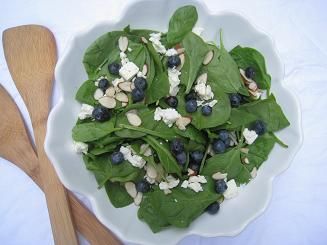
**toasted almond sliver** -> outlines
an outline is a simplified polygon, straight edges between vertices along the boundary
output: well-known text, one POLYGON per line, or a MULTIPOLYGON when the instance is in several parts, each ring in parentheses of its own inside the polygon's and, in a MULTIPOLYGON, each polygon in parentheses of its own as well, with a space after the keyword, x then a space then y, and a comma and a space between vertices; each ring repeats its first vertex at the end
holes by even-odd
POLYGON ((135 198, 134 199, 134 204, 137 206, 139 206, 141 202, 143 197, 143 193, 142 192, 138 192, 135 198))
POLYGON ((105 107, 111 109, 116 107, 116 100, 114 98, 105 96, 106 97, 103 97, 99 99, 99 103, 105 107))
POLYGON ((110 87, 107 89, 105 94, 107 95, 105 96, 112 97, 114 96, 116 92, 114 87, 110 86, 112 87, 110 87))
POLYGON ((135 198, 137 196, 137 192, 135 184, 132 182, 126 182, 125 184, 125 188, 128 194, 133 198, 135 198))
POLYGON ((242 148, 239 150, 243 153, 248 154, 249 150, 249 148, 242 148))
POLYGON ((252 82, 248 84, 248 88, 253 91, 256 91, 258 88, 256 82, 252 82))
POLYGON ((185 49, 183 48, 179 48, 176 50, 178 54, 183 54, 185 51, 185 49))
POLYGON ((181 63, 176 69, 180 71, 182 68, 185 62, 185 56, 183 53, 179 55, 179 57, 181 61, 181 63))
POLYGON ((213 174, 212 177, 214 180, 224 179, 228 176, 227 175, 226 173, 217 172, 213 174))
POLYGON ((146 44, 148 43, 147 39, 145 37, 141 37, 141 41, 146 44))
POLYGON ((181 130, 185 130, 187 125, 191 123, 191 118, 187 117, 182 117, 178 118, 176 122, 176 126, 181 130))
POLYGON ((214 53, 211 49, 206 55, 204 58, 203 63, 203 65, 207 65, 212 61, 214 54, 214 53))
POLYGON ((153 179, 155 179, 157 177, 157 173, 155 168, 151 165, 148 165, 148 167, 146 171, 147 176, 148 176, 153 179))
POLYGON ((94 95, 94 99, 97 100, 98 100, 104 96, 104 92, 100 89, 98 87, 95 91, 94 95))
POLYGON ((137 127, 141 125, 142 124, 142 120, 141 119, 137 114, 128 112, 127 111, 126 116, 127 118, 129 123, 133 126, 136 126, 137 127))
POLYGON ((147 64, 144 64, 142 69, 142 73, 145 77, 147 75, 148 69, 148 68, 147 64))
POLYGON ((118 41, 118 45, 120 50, 123 52, 125 52, 127 50, 128 44, 128 38, 124 36, 121 36, 118 41))
POLYGON ((199 76, 198 77, 196 81, 197 84, 203 84, 201 83, 206 84, 207 80, 207 73, 204 73, 199 76))
POLYGON ((115 97, 118 101, 127 103, 128 101, 128 97, 125 93, 121 92, 120 92, 116 94, 115 97))
POLYGON ((126 107, 128 104, 129 103, 123 102, 121 103, 122 107, 126 107))
POLYGON ((252 178, 255 178, 257 175, 257 169, 258 168, 254 167, 251 172, 252 173, 250 173, 252 178))
POLYGON ((118 86, 120 89, 126 92, 130 92, 132 91, 131 86, 132 83, 128 81, 120 83, 119 82, 118 86))

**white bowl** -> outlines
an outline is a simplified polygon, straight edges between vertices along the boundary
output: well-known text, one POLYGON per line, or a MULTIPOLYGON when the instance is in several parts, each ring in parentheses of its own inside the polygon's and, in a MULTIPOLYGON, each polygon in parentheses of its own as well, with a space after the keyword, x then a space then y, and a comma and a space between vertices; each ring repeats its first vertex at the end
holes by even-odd
POLYGON ((117 21, 101 23, 75 36, 69 44, 64 54, 58 62, 56 69, 55 76, 60 88, 62 96, 51 112, 49 117, 45 148, 49 158, 53 164, 60 179, 65 186, 72 191, 77 192, 89 198, 95 214, 102 223, 120 237, 123 241, 144 244, 173 244, 189 234, 195 234, 203 236, 234 236, 244 229, 246 225, 261 214, 267 206, 272 192, 272 180, 289 166, 291 161, 299 149, 302 142, 302 136, 300 124, 300 112, 299 105, 292 92, 288 90, 283 82, 284 71, 272 41, 267 35, 257 29, 240 15, 226 12, 212 13, 201 3, 196 1, 170 1, 160 0, 158 1, 139 1, 128 6, 117 21), (80 156, 72 150, 71 130, 75 123, 81 106, 74 98, 76 91, 83 81, 88 79, 82 63, 84 51, 99 36, 109 31, 121 29, 130 23, 131 28, 146 28, 163 31, 167 30, 169 18, 176 9, 184 4, 192 4, 196 6, 199 16, 197 26, 204 27, 203 37, 207 40, 218 41, 219 30, 223 29, 225 47, 229 49, 237 45, 253 47, 259 50, 266 59, 268 70, 272 77, 272 90, 292 125, 278 133, 279 137, 289 144, 289 149, 284 149, 276 145, 268 159, 259 170, 256 178, 242 190, 237 198, 223 202, 220 212, 215 216, 204 214, 194 221, 189 228, 185 229, 170 228, 156 234, 152 233, 148 226, 137 219, 137 207, 133 205, 120 209, 114 208, 109 201, 104 189, 98 190, 94 175, 86 169, 80 156))

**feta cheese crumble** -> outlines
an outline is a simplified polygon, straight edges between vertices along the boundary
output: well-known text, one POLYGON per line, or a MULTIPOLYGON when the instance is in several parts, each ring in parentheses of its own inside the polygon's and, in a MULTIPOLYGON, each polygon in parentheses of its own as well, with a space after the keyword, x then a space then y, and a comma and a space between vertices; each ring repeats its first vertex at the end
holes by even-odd
POLYGON ((197 94, 200 98, 200 99, 204 100, 208 100, 213 99, 214 95, 213 93, 210 85, 205 85, 207 84, 200 81, 195 85, 194 89, 197 94))
POLYGON ((165 193, 166 194, 172 193, 171 192, 170 188, 171 189, 175 188, 179 184, 180 180, 179 179, 175 179, 173 176, 169 175, 166 178, 167 181, 163 181, 159 183, 159 189, 164 191, 165 193))
POLYGON ((190 176, 188 180, 184 180, 181 186, 183 188, 188 188, 196 192, 204 191, 203 190, 201 184, 207 183, 207 181, 205 177, 201 175, 196 175, 198 176, 190 176))
POLYGON ((150 36, 149 40, 151 41, 154 48, 158 53, 164 54, 166 53, 166 49, 162 44, 160 41, 161 37, 161 33, 160 32, 158 33, 151 33, 150 36))
POLYGON ((90 105, 86 104, 82 104, 82 106, 78 116, 79 119, 83 120, 87 118, 91 118, 92 117, 92 113, 94 109, 94 107, 90 105))
POLYGON ((258 137, 257 133, 253 130, 249 130, 248 128, 245 128, 243 132, 243 135, 245 139, 247 144, 251 145, 256 139, 258 137))
POLYGON ((152 151, 149 145, 150 144, 142 144, 140 147, 140 153, 147 157, 152 155, 152 151))
POLYGON ((135 153, 131 147, 131 146, 127 145, 129 146, 122 146, 120 147, 120 151, 123 155, 125 160, 129 161, 134 167, 143 168, 146 163, 146 161, 140 156, 135 154, 135 153))
POLYGON ((120 54, 121 64, 124 65, 128 63, 129 62, 129 58, 128 60, 126 53, 122 52, 120 52, 120 54))
POLYGON ((232 179, 227 182, 227 189, 223 194, 226 199, 231 199, 237 196, 238 194, 238 188, 234 179, 232 179))
POLYGON ((82 142, 73 141, 73 148, 76 153, 82 153, 86 154, 88 150, 88 145, 86 143, 82 142))
POLYGON ((178 54, 177 50, 173 48, 169 49, 168 49, 165 54, 167 56, 173 56, 178 54))
POLYGON ((127 81, 131 79, 139 72, 139 68, 132 62, 128 62, 125 64, 123 64, 119 71, 120 76, 122 77, 127 81))
POLYGON ((176 110, 172 108, 162 109, 159 107, 157 107, 154 113, 154 120, 158 121, 163 120, 164 122, 168 127, 172 127, 175 122, 180 118, 181 118, 181 116, 176 110))
POLYGON ((170 86, 169 90, 169 94, 172 96, 176 96, 179 90, 180 79, 179 77, 181 74, 180 70, 179 72, 175 67, 173 68, 168 68, 168 78, 170 86))

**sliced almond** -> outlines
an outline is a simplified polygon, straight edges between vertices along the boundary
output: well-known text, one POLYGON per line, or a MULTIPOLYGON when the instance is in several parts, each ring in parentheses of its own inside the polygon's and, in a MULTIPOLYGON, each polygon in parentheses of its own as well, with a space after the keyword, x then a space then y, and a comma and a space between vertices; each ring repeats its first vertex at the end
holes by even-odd
POLYGON ((104 92, 100 89, 99 88, 95 90, 94 97, 95 100, 98 100, 104 96, 104 92))
POLYGON ((142 120, 141 119, 137 114, 128 112, 127 111, 126 116, 128 121, 132 126, 136 126, 137 127, 141 125, 142 124, 142 120))
POLYGON ((192 176, 196 175, 196 172, 193 170, 189 168, 187 170, 188 172, 188 176, 192 176))
POLYGON ((132 83, 128 81, 120 83, 119 82, 118 86, 120 89, 126 92, 130 92, 132 91, 131 86, 132 83))
POLYGON ((126 107, 128 104, 129 103, 123 102, 121 103, 122 107, 126 107))
POLYGON ((204 58, 203 62, 202 63, 203 65, 207 65, 212 61, 214 54, 213 50, 210 50, 206 55, 204 58))
POLYGON ((176 126, 181 130, 186 130, 186 126, 191 123, 191 118, 187 117, 182 117, 178 118, 176 122, 176 126))
POLYGON ((123 52, 125 52, 127 50, 128 44, 128 38, 124 36, 121 36, 118 41, 118 45, 120 50, 123 52))
POLYGON ((185 56, 183 53, 179 55, 179 57, 181 61, 181 63, 176 69, 180 71, 182 68, 185 62, 185 56))
POLYGON ((199 76, 198 77, 196 81, 197 84, 206 84, 207 80, 207 73, 204 73, 199 76))
POLYGON ((249 148, 242 148, 239 150, 243 153, 248 154, 249 150, 249 148))
POLYGON ((249 164, 250 163, 248 158, 246 157, 242 159, 244 164, 249 164))
POLYGON ((157 173, 155 168, 151 165, 148 165, 148 167, 146 171, 147 176, 148 176, 153 179, 155 179, 157 177, 157 173))
POLYGON ((128 194, 133 198, 135 198, 137 196, 137 192, 135 184, 132 182, 126 182, 125 184, 125 188, 128 194))
POLYGON ((248 84, 248 88, 253 91, 256 91, 258 88, 257 84, 255 83, 257 82, 252 82, 248 84))
POLYGON ((227 178, 227 173, 216 172, 216 173, 212 175, 212 178, 215 180, 223 179, 227 178))
POLYGON ((118 99, 118 101, 127 103, 129 100, 128 101, 128 96, 124 93, 122 92, 120 92, 116 94, 115 97, 117 101, 118 99))
POLYGON ((148 68, 147 64, 144 64, 142 69, 142 73, 145 77, 147 75, 148 69, 148 68))
POLYGON ((244 83, 247 84, 254 82, 253 80, 246 77, 245 72, 243 69, 239 69, 240 73, 244 83))
POLYGON ((112 86, 108 88, 105 93, 107 95, 105 96, 112 97, 114 96, 116 92, 114 86, 113 88, 112 86))
POLYGON ((116 107, 116 100, 114 98, 105 96, 106 97, 103 97, 99 99, 99 103, 105 107, 111 109, 116 107))
POLYGON ((179 55, 184 53, 185 52, 185 48, 179 48, 176 50, 179 55))
POLYGON ((138 192, 135 198, 134 199, 134 204, 137 206, 139 206, 141 202, 143 197, 143 193, 142 192, 138 192))
POLYGON ((250 173, 252 178, 255 178, 257 175, 257 169, 258 168, 254 167, 251 172, 252 173, 250 173))
POLYGON ((146 44, 148 43, 147 39, 145 37, 141 37, 141 41, 146 44))
POLYGON ((133 80, 132 82, 131 87, 132 90, 135 89, 135 85, 133 80))

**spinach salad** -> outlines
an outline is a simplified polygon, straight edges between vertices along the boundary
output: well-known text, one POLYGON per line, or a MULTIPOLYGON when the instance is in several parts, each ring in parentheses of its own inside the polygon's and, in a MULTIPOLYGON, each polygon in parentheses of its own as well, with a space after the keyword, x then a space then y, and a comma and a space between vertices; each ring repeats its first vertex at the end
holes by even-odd
POLYGON ((225 50, 221 31, 219 45, 203 40, 195 26, 198 16, 195 6, 185 6, 176 10, 169 21, 168 31, 164 33, 156 30, 132 29, 129 25, 120 31, 111 31, 98 38, 86 50, 83 61, 88 78, 77 91, 76 98, 82 105, 78 120, 72 131, 75 151, 82 153, 86 168, 93 173, 100 188, 104 187, 113 206, 119 209, 133 203, 138 206, 138 218, 147 223, 153 232, 158 232, 169 226, 184 228, 205 211, 213 215, 219 212, 220 203, 236 196, 241 185, 245 184, 255 177, 258 169, 267 158, 276 143, 287 148, 273 133, 290 125, 270 90, 271 78, 266 69, 264 57, 254 48, 237 46, 230 51, 225 50))

